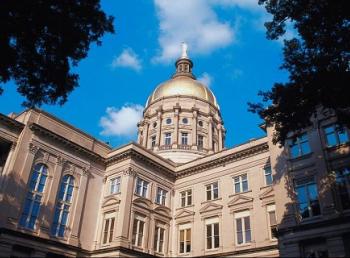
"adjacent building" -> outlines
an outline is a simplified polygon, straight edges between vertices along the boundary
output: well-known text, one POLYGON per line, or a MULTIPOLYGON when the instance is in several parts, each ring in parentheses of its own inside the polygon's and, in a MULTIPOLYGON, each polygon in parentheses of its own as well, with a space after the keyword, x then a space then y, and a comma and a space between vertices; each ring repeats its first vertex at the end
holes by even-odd
POLYGON ((117 256, 164 256, 168 257, 209 256, 255 257, 302 256, 315 257, 350 256, 350 180, 349 129, 338 126, 336 119, 331 113, 322 113, 313 125, 294 137, 283 147, 272 144, 273 127, 261 127, 267 132, 265 137, 247 142, 229 149, 224 145, 226 132, 218 103, 212 91, 195 79, 192 70, 193 65, 185 50, 176 63, 176 71, 170 80, 160 84, 148 98, 143 117, 138 126, 138 141, 115 149, 42 110, 30 109, 16 115, 0 115, 0 255, 16 257, 29 256, 42 257, 85 256, 94 257, 117 256))

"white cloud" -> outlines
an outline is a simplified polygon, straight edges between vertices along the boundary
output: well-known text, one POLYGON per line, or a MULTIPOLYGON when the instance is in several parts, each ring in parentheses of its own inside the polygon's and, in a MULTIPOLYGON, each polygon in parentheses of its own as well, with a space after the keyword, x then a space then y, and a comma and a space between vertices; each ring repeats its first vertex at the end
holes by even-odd
POLYGON ((115 57, 112 62, 111 67, 114 69, 118 67, 130 68, 136 71, 140 71, 142 69, 141 62, 141 61, 136 53, 130 48, 125 48, 120 55, 115 57))
POLYGON ((100 125, 103 129, 100 135, 111 136, 121 136, 132 137, 136 135, 137 131, 137 123, 141 120, 143 112, 143 106, 136 104, 126 104, 119 109, 114 107, 109 107, 105 110, 107 114, 100 119, 100 125))
POLYGON ((206 72, 204 73, 198 78, 196 79, 199 81, 205 85, 205 86, 210 87, 211 84, 213 80, 213 77, 207 73, 206 72))
POLYGON ((232 43, 235 39, 235 34, 234 29, 229 22, 221 22, 212 8, 210 0, 178 0, 174 1, 164 0, 154 0, 156 6, 157 14, 160 24, 160 34, 158 39, 160 47, 160 52, 153 60, 157 62, 167 62, 180 56, 180 46, 181 42, 186 42, 189 46, 190 53, 197 54, 210 53, 216 49, 224 47, 232 43))
POLYGON ((243 9, 256 10, 260 10, 264 8, 263 6, 258 4, 258 0, 211 0, 211 2, 219 5, 228 6, 238 7, 243 9))

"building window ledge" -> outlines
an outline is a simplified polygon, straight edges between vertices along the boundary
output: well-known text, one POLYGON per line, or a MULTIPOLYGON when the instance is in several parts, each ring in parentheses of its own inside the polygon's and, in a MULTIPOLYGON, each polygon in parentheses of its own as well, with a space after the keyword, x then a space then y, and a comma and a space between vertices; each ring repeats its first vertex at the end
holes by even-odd
POLYGON ((253 192, 251 191, 253 190, 248 190, 248 191, 236 193, 234 193, 230 195, 229 194, 229 198, 240 195, 244 195, 245 194, 253 192))
POLYGON ((289 158, 288 161, 292 162, 296 162, 310 158, 313 154, 313 152, 311 152, 297 157, 289 158))
POLYGON ((208 200, 206 201, 200 203, 203 204, 204 204, 217 201, 222 200, 221 196, 220 198, 217 198, 212 200, 208 200))

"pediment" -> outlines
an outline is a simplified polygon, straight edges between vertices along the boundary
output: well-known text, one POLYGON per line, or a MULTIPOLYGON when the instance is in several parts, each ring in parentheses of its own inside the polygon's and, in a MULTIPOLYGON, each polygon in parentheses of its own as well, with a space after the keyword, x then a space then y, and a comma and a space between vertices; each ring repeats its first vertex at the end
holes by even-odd
POLYGON ((229 208, 231 206, 244 204, 248 203, 253 202, 253 198, 245 196, 240 194, 240 195, 235 196, 228 204, 229 208))
POLYGON ((211 211, 218 210, 223 208, 223 206, 215 203, 208 203, 208 204, 201 208, 199 212, 202 213, 203 213, 211 211))
POLYGON ((110 197, 106 198, 102 204, 102 208, 110 206, 116 205, 120 203, 120 199, 116 197, 112 196, 114 197, 110 197))
POLYGON ((167 216, 170 216, 170 210, 171 212, 170 208, 169 208, 165 206, 158 206, 153 210, 159 214, 167 216))
POLYGON ((195 213, 195 212, 187 210, 188 209, 183 209, 179 211, 175 216, 176 219, 189 216, 193 216, 195 213))
POLYGON ((270 197, 274 197, 275 195, 272 187, 268 187, 270 188, 267 188, 264 192, 259 195, 259 198, 262 199, 268 198, 270 197))
POLYGON ((141 197, 136 197, 133 201, 133 203, 139 206, 149 209, 151 208, 152 202, 149 200, 145 198, 141 197))

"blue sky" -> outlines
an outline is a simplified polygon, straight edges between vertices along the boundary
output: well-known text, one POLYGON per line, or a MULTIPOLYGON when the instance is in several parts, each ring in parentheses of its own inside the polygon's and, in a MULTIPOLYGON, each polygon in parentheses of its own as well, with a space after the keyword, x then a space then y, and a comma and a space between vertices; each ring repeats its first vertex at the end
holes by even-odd
MULTIPOLYGON (((115 17, 115 34, 104 35, 101 47, 93 45, 87 58, 80 62, 76 70, 80 77, 80 86, 70 95, 66 104, 62 106, 42 106, 41 108, 99 139, 108 142, 115 147, 136 139, 136 122, 140 117, 148 96, 158 84, 170 78, 174 71, 174 63, 180 52, 180 42, 187 41, 189 55, 194 63, 194 74, 211 88, 219 103, 227 131, 226 146, 230 147, 253 138, 261 137, 265 133, 257 126, 262 122, 257 115, 248 112, 247 102, 258 101, 257 91, 270 89, 274 82, 286 81, 287 73, 278 69, 282 62, 282 42, 266 40, 263 23, 269 19, 264 9, 258 5, 256 0, 138 0, 118 1, 102 0, 102 8, 106 13, 115 17)), ((4 85, 4 92, 0 99, 0 112, 5 114, 23 111, 22 103, 23 99, 16 91, 16 86, 11 82, 4 85)))

